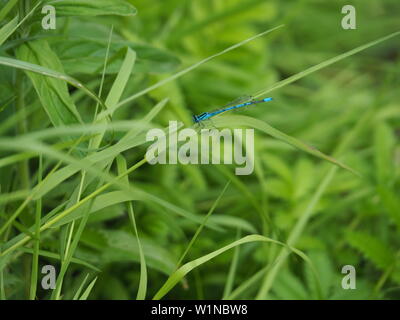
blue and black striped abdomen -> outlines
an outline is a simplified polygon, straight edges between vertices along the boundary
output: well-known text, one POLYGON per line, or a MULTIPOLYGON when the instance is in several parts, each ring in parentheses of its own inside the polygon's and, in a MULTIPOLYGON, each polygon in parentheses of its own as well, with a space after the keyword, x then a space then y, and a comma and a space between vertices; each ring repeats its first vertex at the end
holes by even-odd
POLYGON ((231 106, 212 112, 205 112, 199 115, 193 115, 193 120, 196 124, 202 121, 210 118, 218 114, 231 110, 251 105, 259 103, 268 102, 272 100, 271 96, 270 98, 265 98, 261 100, 254 101, 250 101, 231 106))

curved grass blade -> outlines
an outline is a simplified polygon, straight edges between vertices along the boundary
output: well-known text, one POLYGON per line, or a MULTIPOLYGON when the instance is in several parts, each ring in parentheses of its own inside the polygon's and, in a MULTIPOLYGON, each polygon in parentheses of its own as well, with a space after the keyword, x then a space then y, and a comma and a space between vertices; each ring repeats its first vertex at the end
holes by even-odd
POLYGON ((89 276, 89 274, 86 274, 85 278, 84 278, 76 292, 72 299, 73 300, 78 300, 81 295, 81 293, 83 289, 83 287, 84 287, 89 276))
POLYGON ((95 0, 97 1, 89 0, 53 0, 46 3, 52 5, 56 8, 57 14, 59 16, 96 16, 107 15, 128 16, 132 16, 136 15, 137 11, 135 7, 127 1, 117 0, 95 0))
MULTIPOLYGON (((145 136, 138 136, 142 129, 143 128, 147 128, 147 126, 153 119, 165 106, 168 100, 164 99, 157 104, 144 118, 137 123, 132 123, 131 130, 124 135, 116 144, 104 150, 97 152, 86 157, 85 160, 90 161, 94 164, 104 160, 111 159, 122 152, 135 147, 146 142, 145 136), (143 121, 143 125, 139 124, 143 121)), ((56 171, 50 176, 46 177, 45 184, 40 188, 40 192, 37 196, 39 197, 54 189, 58 185, 74 174, 79 170, 76 166, 70 164, 56 171)), ((53 130, 62 130, 66 128, 53 128, 53 130)), ((108 125, 110 126, 117 130, 117 127, 113 127, 113 125, 108 125)), ((60 131, 50 131, 53 132, 62 132, 60 131)), ((90 125, 95 127, 96 125, 90 125)))
MULTIPOLYGON (((127 50, 126 55, 121 67, 113 84, 110 90, 106 99, 105 104, 108 109, 113 108, 117 104, 120 99, 127 84, 130 76, 135 64, 136 58, 136 53, 128 47, 127 50)), ((97 135, 91 142, 91 148, 97 148, 100 146, 104 133, 97 135)), ((106 123, 108 119, 104 118, 97 117, 96 122, 102 123, 106 123)))
POLYGON ((226 191, 231 181, 228 181, 227 183, 218 197, 215 201, 207 214, 204 219, 203 223, 199 226, 184 252, 179 260, 176 266, 180 266, 182 262, 191 248, 203 229, 208 219, 214 211, 222 197, 226 191))
POLYGON ((9 22, 0 29, 0 46, 6 41, 8 37, 12 35, 13 32, 17 29, 18 23, 18 19, 19 19, 18 15, 15 17, 9 22))
MULTIPOLYGON (((40 233, 49 228, 66 216, 70 214, 75 210, 99 195, 101 193, 114 185, 129 193, 136 193, 142 201, 148 201, 153 202, 172 211, 179 215, 188 219, 196 223, 202 223, 202 221, 194 214, 174 205, 167 201, 154 195, 131 186, 129 187, 119 181, 123 177, 128 175, 147 162, 146 159, 140 161, 118 176, 114 176, 95 168, 91 162, 76 159, 64 153, 54 150, 46 145, 37 141, 22 139, 17 139, 13 142, 11 138, 6 141, 0 141, 0 147, 10 149, 33 150, 44 155, 72 164, 81 170, 85 170, 105 180, 107 183, 97 189, 89 195, 45 223, 40 227, 40 233)), ((0 254, 0 256, 4 255, 9 252, 14 250, 30 240, 30 236, 28 235, 14 243, 0 254)), ((21 210, 17 210, 0 229, 0 234, 4 232, 7 228, 20 214, 21 210)), ((28 203, 36 193, 32 193, 23 203, 28 203)), ((218 230, 222 229, 209 223, 209 227, 218 230)))
POLYGON ((253 242, 266 242, 279 245, 289 249, 291 251, 296 254, 300 257, 310 265, 311 269, 315 276, 318 284, 319 283, 319 279, 314 267, 312 263, 309 259, 304 253, 297 249, 291 247, 286 244, 281 242, 264 236, 258 235, 250 235, 233 242, 230 244, 210 253, 192 261, 185 264, 172 274, 158 291, 153 298, 153 300, 157 300, 162 298, 171 291, 176 284, 180 281, 190 272, 194 269, 203 264, 225 252, 230 249, 243 244, 253 242))
POLYGON ((17 4, 18 0, 9 0, 5 6, 0 10, 0 21, 2 21, 12 9, 16 4, 17 4))
POLYGON ((251 117, 245 116, 226 116, 217 118, 213 121, 214 125, 218 127, 243 126, 248 126, 260 130, 273 137, 291 145, 296 148, 315 156, 330 162, 336 165, 349 171, 358 176, 361 176, 358 172, 348 166, 329 156, 325 154, 313 147, 301 141, 278 130, 271 126, 265 122, 251 117))
MULTIPOLYGON (((84 266, 96 272, 101 272, 101 270, 95 266, 85 261, 78 258, 73 257, 71 260, 72 263, 84 266)), ((43 257, 51 259, 55 259, 61 261, 62 258, 59 254, 55 253, 45 250, 39 250, 39 255, 43 257)), ((30 248, 24 247, 22 247, 17 250, 19 251, 30 254, 34 254, 34 250, 30 248)))
POLYGON ((105 111, 106 107, 104 103, 98 96, 76 79, 63 73, 49 69, 49 68, 44 67, 34 64, 16 59, 5 57, 0 57, 0 65, 2 65, 19 69, 36 73, 41 75, 46 76, 57 79, 62 80, 77 88, 82 90, 84 92, 90 97, 100 104, 105 111))
MULTIPOLYGON (((297 241, 304 229, 311 215, 314 211, 315 207, 328 186, 333 178, 336 171, 338 167, 332 167, 326 175, 309 202, 307 207, 304 212, 301 216, 292 230, 289 236, 287 241, 288 245, 294 245, 297 241)), ((264 299, 269 291, 276 276, 290 252, 284 248, 280 252, 278 256, 275 260, 276 263, 271 270, 266 276, 258 293, 256 299, 264 299)))
POLYGON ((397 31, 388 35, 360 46, 337 56, 311 67, 305 70, 276 83, 271 87, 260 91, 254 94, 254 97, 257 98, 271 92, 272 91, 278 89, 298 80, 310 74, 328 66, 332 64, 348 57, 355 54, 368 48, 376 45, 389 39, 400 35, 400 31, 397 31))
POLYGON ((88 286, 79 299, 80 300, 87 300, 87 299, 95 284, 97 280, 97 276, 88 286))
MULTIPOLYGON (((225 300, 229 295, 232 291, 233 286, 236 272, 238 265, 239 259, 239 255, 240 247, 236 246, 234 249, 233 257, 231 263, 227 278, 224 289, 222 299, 225 300)), ((239 229, 238 228, 236 239, 240 239, 241 234, 241 230, 239 229)))
MULTIPOLYGON (((147 271, 146 262, 141 242, 139 236, 135 216, 133 209, 132 201, 127 202, 129 216, 131 221, 134 233, 138 244, 140 261, 140 275, 139 286, 137 294, 137 300, 143 300, 146 298, 147 284, 147 271)), ((117 158, 117 164, 119 175, 127 171, 127 166, 125 158, 120 155, 117 158)), ((128 177, 124 177, 123 182, 127 185, 129 185, 128 177)))
MULTIPOLYGON (((39 1, 33 9, 19 22, 18 21, 19 16, 17 16, 7 24, 0 29, 0 46, 17 30, 19 26, 25 22, 27 18, 31 15, 42 2, 43 1, 39 1)), ((3 19, 1 18, 0 18, 1 21, 3 19)))
POLYGON ((176 79, 197 68, 207 62, 217 57, 244 45, 249 42, 283 27, 283 25, 281 25, 265 31, 238 43, 223 50, 218 53, 208 57, 180 71, 169 77, 164 79, 153 85, 131 96, 122 101, 112 109, 108 110, 105 115, 111 114, 119 107, 126 104, 147 93, 167 83, 176 79))

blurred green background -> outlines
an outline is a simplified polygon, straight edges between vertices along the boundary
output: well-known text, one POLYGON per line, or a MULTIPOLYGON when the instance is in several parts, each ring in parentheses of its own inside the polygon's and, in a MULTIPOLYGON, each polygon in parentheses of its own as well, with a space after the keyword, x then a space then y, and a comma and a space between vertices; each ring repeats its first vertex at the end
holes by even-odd
MULTIPOLYGON (((400 269, 398 265, 400 221, 400 102, 399 37, 395 37, 271 92, 274 102, 244 110, 243 114, 258 119, 338 159, 361 173, 360 177, 256 130, 255 171, 251 176, 234 176, 234 166, 142 165, 129 176, 132 185, 202 219, 213 205, 228 181, 232 181, 211 215, 209 223, 196 238, 182 263, 202 257, 247 235, 258 234, 289 244, 305 253, 312 264, 274 244, 254 242, 236 247, 195 268, 166 293, 166 299, 317 299, 399 299, 400 269), (353 265, 357 273, 355 290, 344 290, 341 285, 343 265, 353 265), (315 268, 317 281, 310 266, 315 268)), ((113 15, 79 13, 82 0, 75 3, 76 13, 57 18, 57 30, 42 31, 40 9, 15 31, 0 48, 0 56, 32 62, 74 76, 105 100, 122 65, 127 46, 137 53, 136 60, 119 102, 145 89, 197 62, 268 29, 284 24, 281 28, 214 59, 178 78, 154 89, 123 105, 113 115, 112 122, 143 119, 162 99, 169 98, 167 104, 151 122, 151 126, 166 127, 169 120, 180 120, 190 127, 191 115, 211 110, 241 96, 267 89, 280 81, 349 50, 399 30, 400 3, 396 0, 345 1, 185 0, 124 1, 137 9, 137 15, 126 16, 117 12, 113 15), (356 8, 357 30, 343 30, 341 8, 348 3, 356 8), (113 30, 103 82, 102 75, 111 26, 113 30)), ((78 260, 67 265, 59 294, 64 299, 72 299, 79 288, 86 288, 91 280, 97 279, 87 294, 90 299, 135 299, 143 273, 138 243, 128 213, 134 213, 147 268, 147 298, 153 297, 173 272, 200 225, 157 201, 131 201, 132 211, 126 201, 109 201, 102 209, 100 204, 83 225, 81 216, 40 233, 40 242, 30 240, 0 259, 1 298, 20 299, 32 298, 32 254, 39 243, 37 299, 55 298, 54 294, 40 288, 41 266, 51 264, 60 270, 71 238, 77 240, 72 256, 78 260)), ((33 189, 43 175, 56 175, 51 171, 58 162, 43 154, 43 171, 39 165, 39 150, 10 150, 6 143, 21 136, 52 127, 77 123, 75 116, 51 112, 60 80, 46 81, 44 76, 28 77, 16 68, 0 65, 0 192, 0 224, 4 225, 17 212, 17 218, 0 234, 4 252, 35 224, 35 213, 56 215, 79 201, 78 189, 83 198, 106 183, 90 171, 82 184, 83 169, 59 183, 45 195, 33 200, 24 191, 33 189), (23 119, 7 125, 19 111, 23 119), (32 200, 18 213, 25 199, 32 200)), ((83 123, 90 123, 95 115, 96 103, 79 89, 70 86, 60 90, 72 100, 83 123)), ((121 152, 129 168, 142 159, 148 145, 142 142, 121 152)), ((21 11, 29 12, 37 1, 31 1, 29 8, 13 7, 0 23, 1 28, 21 11)), ((63 148, 63 152, 78 160, 91 153, 75 146, 63 148)), ((53 149, 68 140, 67 134, 63 137, 50 137, 45 142, 53 149)), ((103 140, 119 141, 125 133, 116 130, 103 140)), ((117 162, 111 162, 105 171, 118 175, 117 162)), ((69 164, 62 162, 56 172, 69 164)), ((105 151, 113 147, 104 142, 105 151)), ((9 1, 1 0, 3 9, 9 1)))

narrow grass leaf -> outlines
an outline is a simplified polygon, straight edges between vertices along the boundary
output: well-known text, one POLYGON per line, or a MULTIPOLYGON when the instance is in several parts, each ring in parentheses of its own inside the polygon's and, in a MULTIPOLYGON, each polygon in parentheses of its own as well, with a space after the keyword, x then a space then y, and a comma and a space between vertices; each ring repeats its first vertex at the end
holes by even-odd
MULTIPOLYGON (((71 259, 71 263, 72 263, 83 266, 92 270, 95 272, 101 272, 101 270, 97 267, 90 263, 78 258, 74 257, 71 259)), ((41 249, 40 251, 39 249, 39 255, 47 259, 53 259, 59 261, 57 262, 61 262, 62 258, 60 254, 41 249)), ((33 254, 33 251, 34 252, 32 248, 25 247, 21 247, 17 250, 24 253, 33 254)), ((0 257, 1 260, 3 258, 1 257, 0 257)))
POLYGON ((16 59, 5 57, 0 57, 0 65, 11 67, 28 71, 41 75, 57 79, 64 81, 77 88, 82 90, 90 97, 100 104, 105 108, 104 102, 94 93, 85 86, 79 81, 61 72, 56 71, 46 67, 32 63, 16 59))
POLYGON ((321 69, 355 54, 364 50, 368 48, 376 45, 389 39, 400 35, 400 31, 398 31, 388 35, 360 46, 337 56, 320 63, 285 79, 264 90, 262 90, 254 94, 253 97, 256 98, 262 96, 275 90, 281 88, 302 78, 321 69))
POLYGON ((214 211, 218 204, 228 187, 231 181, 228 181, 227 183, 219 195, 206 215, 202 224, 199 226, 191 240, 185 250, 178 262, 177 265, 180 266, 182 262, 195 242, 198 237, 203 229, 209 218, 214 211))
MULTIPOLYGON (((136 220, 131 201, 127 202, 129 216, 132 226, 133 232, 136 238, 138 244, 140 260, 140 275, 139 286, 137 294, 137 300, 143 300, 146 298, 147 284, 147 270, 145 257, 143 251, 142 244, 141 244, 136 223, 136 220)), ((125 158, 120 155, 116 157, 118 169, 119 174, 122 174, 127 171, 127 166, 125 158)), ((127 185, 129 185, 129 180, 127 176, 122 181, 127 185)))
POLYGON ((278 130, 261 120, 246 116, 225 116, 214 120, 213 122, 215 126, 227 127, 244 126, 255 128, 275 138, 285 142, 293 146, 298 149, 306 152, 317 157, 330 162, 355 174, 359 176, 359 173, 353 169, 333 158, 325 154, 313 147, 301 141, 278 130))
MULTIPOLYGON (((244 45, 249 42, 267 34, 276 30, 284 26, 282 25, 275 27, 242 41, 221 51, 220 52, 202 60, 180 71, 169 77, 164 79, 153 85, 127 98, 119 103, 115 108, 115 109, 130 102, 143 95, 161 86, 182 76, 197 68, 202 65, 211 60, 217 57, 235 49, 244 45)), ((110 114, 114 112, 114 110, 109 110, 106 114, 110 114)))
POLYGON ((97 280, 97 276, 88 286, 79 299, 80 300, 87 300, 87 299, 95 284, 97 280))
MULTIPOLYGON (((287 242, 287 244, 291 246, 295 245, 297 241, 303 232, 306 225, 311 216, 314 211, 317 204, 328 186, 332 180, 336 171, 337 171, 338 167, 332 167, 321 182, 311 198, 306 208, 293 228, 290 233, 287 242)), ((267 274, 256 297, 258 299, 264 299, 267 295, 274 281, 284 262, 288 256, 290 252, 286 248, 282 248, 275 261, 276 262, 272 268, 267 274)))
POLYGON ((0 46, 6 41, 8 37, 12 35, 12 34, 16 29, 18 25, 18 21, 19 17, 17 16, 9 22, 0 29, 0 46))
POLYGON ((192 261, 185 264, 172 274, 167 280, 164 284, 155 295, 153 299, 158 300, 165 296, 169 292, 173 289, 174 286, 180 281, 190 272, 194 269, 214 258, 225 252, 230 249, 242 244, 254 242, 266 242, 275 244, 283 246, 298 255, 304 260, 312 265, 306 255, 300 251, 287 245, 283 243, 267 237, 259 235, 250 235, 245 237, 219 249, 192 261))
POLYGON ((73 300, 78 300, 81 295, 81 293, 84 287, 89 276, 89 274, 86 274, 85 278, 83 280, 77 290, 75 294, 72 299, 73 300))
MULTIPOLYGON (((18 22, 18 16, 17 16, 7 24, 0 29, 0 46, 17 30, 19 26, 23 24, 26 20, 36 9, 42 2, 43 1, 39 1, 36 5, 22 20, 18 22)), ((0 18, 1 21, 3 19, 1 18, 0 18)), ((1 17, 2 13, 0 13, 1 17)))
POLYGON ((89 0, 53 0, 46 3, 55 7, 57 12, 57 16, 94 16, 107 15, 128 16, 132 16, 136 15, 137 11, 134 6, 126 1, 122 0, 95 0, 97 1, 89 0))
MULTIPOLYGON (((227 278, 225 285, 222 299, 225 300, 229 296, 232 291, 232 290, 234 283, 236 271, 238 267, 240 246, 236 246, 234 249, 234 252, 227 278)), ((238 230, 236 239, 237 238, 238 240, 240 237, 240 230, 238 230)))
POLYGON ((2 21, 13 8, 16 4, 17 4, 18 0, 8 0, 6 4, 4 6, 0 11, 0 21, 2 21))

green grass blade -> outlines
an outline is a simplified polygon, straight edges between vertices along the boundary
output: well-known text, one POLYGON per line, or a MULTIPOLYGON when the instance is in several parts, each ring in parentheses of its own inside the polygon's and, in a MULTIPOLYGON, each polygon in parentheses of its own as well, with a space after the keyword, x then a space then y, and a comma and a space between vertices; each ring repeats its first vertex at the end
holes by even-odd
POLYGON ((278 130, 261 120, 256 119, 251 117, 243 116, 226 116, 213 120, 214 125, 218 127, 242 126, 246 126, 254 128, 264 132, 269 135, 275 138, 283 141, 293 146, 298 149, 325 160, 330 162, 355 174, 359 176, 359 173, 353 169, 333 158, 325 154, 313 147, 301 141, 278 130))
MULTIPOLYGON (((83 266, 92 270, 95 272, 101 272, 101 270, 97 267, 85 261, 75 257, 74 256, 71 260, 72 263, 83 266)), ((45 250, 39 250, 39 255, 47 259, 53 259, 59 261, 57 262, 61 262, 62 258, 60 254, 52 252, 45 250)), ((33 248, 21 247, 17 250, 24 253, 33 254, 33 248)))
MULTIPOLYGON (((234 249, 234 252, 227 278, 225 285, 222 300, 226 300, 229 295, 231 294, 234 283, 235 276, 237 268, 238 268, 239 256, 240 247, 236 246, 234 249)), ((240 230, 238 230, 237 235, 237 239, 241 238, 240 237, 240 230)))
MULTIPOLYGON (((136 53, 128 47, 125 58, 115 80, 112 86, 106 99, 105 104, 107 109, 113 109, 117 104, 120 99, 127 84, 135 64, 136 58, 136 53)), ((104 134, 99 134, 96 138, 91 145, 91 148, 98 148, 100 144, 104 134)), ((98 117, 98 121, 101 123, 107 122, 107 118, 102 118, 98 117)))
POLYGON ((17 4, 18 0, 9 0, 5 6, 1 9, 0 14, 0 21, 2 21, 13 8, 16 4, 17 4))
MULTIPOLYGON (((332 167, 325 175, 322 181, 318 186, 312 197, 310 199, 307 206, 301 215, 295 226, 292 230, 289 236, 288 243, 290 245, 295 245, 300 235, 304 229, 318 202, 332 180, 336 171, 337 167, 332 167)), ((370 110, 367 110, 364 116, 360 118, 353 128, 339 143, 334 153, 340 155, 344 153, 357 139, 361 132, 366 129, 374 117, 374 112, 370 110)), ((271 271, 266 274, 261 287, 257 295, 257 298, 264 299, 270 290, 282 265, 288 256, 287 250, 282 249, 275 260, 271 271)))
MULTIPOLYGON (((23 24, 26 20, 36 9, 41 3, 43 1, 39 1, 36 5, 22 20, 18 22, 18 16, 17 16, 7 24, 0 29, 0 46, 17 30, 19 26, 23 24)), ((0 20, 2 20, 1 16, 3 15, 0 11, 0 20)))
POLYGON ((231 300, 238 299, 238 295, 239 296, 246 290, 256 286, 258 282, 262 279, 263 275, 269 270, 270 266, 271 265, 267 265, 252 276, 248 279, 242 283, 225 298, 227 300, 231 300))
POLYGON ((311 67, 288 78, 278 82, 271 87, 260 91, 254 94, 253 97, 257 98, 273 91, 274 90, 281 88, 302 78, 321 69, 355 54, 364 50, 368 48, 376 45, 389 39, 400 35, 400 31, 397 31, 388 35, 360 46, 337 56, 311 67))
MULTIPOLYGON (((107 149, 99 151, 84 158, 85 161, 89 161, 94 164, 110 159, 125 151, 133 148, 146 142, 145 136, 138 136, 140 132, 144 130, 152 119, 164 108, 168 100, 164 99, 153 108, 143 119, 143 126, 140 125, 140 122, 137 123, 131 122, 131 130, 114 145, 107 149)), ((50 176, 46 177, 45 183, 41 185, 40 190, 38 190, 37 196, 41 197, 77 172, 79 169, 73 165, 68 165, 56 171, 50 176)), ((62 135, 63 130, 72 130, 70 129, 64 129, 58 128, 51 132, 58 132, 62 135)), ((85 128, 89 128, 91 127, 85 124, 85 128)), ((97 125, 90 125, 94 128, 97 125)), ((117 127, 112 127, 116 130, 117 130, 117 127)), ((40 135, 35 137, 40 138, 40 135)))
MULTIPOLYGON (((138 243, 139 252, 140 260, 140 275, 139 286, 137 294, 137 300, 143 300, 146 298, 147 284, 147 269, 146 262, 142 246, 138 232, 135 216, 133 209, 132 201, 127 202, 128 210, 129 217, 131 222, 134 235, 138 243)), ((127 166, 125 158, 119 155, 116 160, 117 160, 118 172, 122 174, 127 171, 127 166)), ((129 185, 128 177, 123 178, 123 182, 129 185)))
POLYGON ((130 16, 135 16, 137 12, 136 8, 133 5, 126 1, 120 0, 98 0, 94 1, 90 0, 53 0, 48 2, 49 5, 53 5, 56 9, 57 15, 62 16, 99 16, 103 15, 130 16))
MULTIPOLYGON (((35 226, 35 240, 33 249, 32 264, 31 280, 30 293, 30 299, 33 300, 36 298, 37 284, 37 280, 39 268, 39 262, 40 240, 40 230, 42 210, 42 198, 40 198, 36 201, 35 226)), ((42 182, 43 168, 43 160, 41 156, 39 158, 38 179, 38 183, 42 182)))
POLYGON ((179 267, 189 251, 193 245, 203 229, 212 213, 213 213, 219 202, 223 196, 227 189, 230 184, 231 181, 228 181, 216 200, 215 201, 209 211, 206 215, 202 224, 199 226, 191 240, 185 250, 178 262, 177 265, 179 267))
POLYGON ((114 108, 107 111, 107 115, 113 113, 115 109, 130 102, 143 95, 161 86, 182 76, 197 68, 211 60, 217 57, 235 49, 244 45, 251 41, 263 36, 280 28, 284 25, 280 25, 251 37, 225 49, 220 52, 198 62, 188 67, 169 77, 164 79, 157 83, 129 97, 122 101, 114 108))
POLYGON ((105 103, 108 109, 113 109, 118 103, 128 82, 130 76, 134 67, 136 60, 136 52, 129 48, 127 48, 126 56, 123 62, 115 80, 106 99, 105 103))
MULTIPOLYGON (((290 246, 295 245, 295 244, 303 232, 305 227, 321 197, 332 180, 338 167, 332 167, 326 175, 323 180, 319 185, 316 191, 307 206, 303 213, 292 230, 288 238, 287 243, 290 246)), ((271 270, 266 276, 258 293, 256 299, 264 299, 267 295, 268 292, 271 287, 274 280, 283 263, 286 259, 290 252, 284 248, 280 252, 277 258, 275 259, 276 263, 271 270)))
POLYGON ((97 280, 97 276, 88 286, 79 299, 80 300, 87 300, 87 299, 95 284, 97 280))
MULTIPOLYGON (((284 247, 295 253, 312 266, 311 262, 304 253, 283 243, 267 237, 259 235, 250 235, 245 237, 219 249, 192 261, 185 264, 170 276, 164 284, 158 291, 153 298, 154 300, 158 300, 162 298, 171 291, 174 286, 180 281, 190 272, 194 269, 203 264, 223 253, 235 247, 246 243, 257 242, 265 242, 279 245, 284 247)), ((313 271, 315 271, 313 267, 313 271)))
MULTIPOLYGON (((85 210, 83 217, 81 219, 77 230, 74 234, 72 240, 72 233, 74 226, 74 220, 71 224, 71 230, 70 234, 65 251, 60 271, 57 278, 56 287, 52 294, 52 298, 58 300, 60 299, 62 286, 63 284, 65 275, 70 265, 73 256, 77 248, 82 236, 82 234, 87 224, 90 212, 91 207, 93 203, 93 199, 91 199, 88 205, 84 210, 85 210)), ((80 186, 82 186, 84 182, 86 175, 86 171, 82 171, 81 183, 80 186)), ((81 196, 81 187, 80 189, 74 204, 79 203, 81 196)), ((103 183, 102 179, 96 184, 98 189, 103 183)), ((87 293, 88 295, 93 285, 89 285, 88 289, 90 288, 89 292, 87 293)), ((111 166, 111 163, 108 165, 111 166)))
POLYGON ((0 65, 2 65, 27 71, 29 71, 41 75, 53 78, 64 81, 77 88, 81 90, 86 94, 97 102, 105 109, 106 109, 104 102, 94 93, 85 86, 79 81, 72 77, 60 72, 35 64, 23 61, 16 59, 5 57, 0 57, 0 65))
MULTIPOLYGON (((9 139, 6 141, 0 141, 0 148, 4 147, 14 149, 32 150, 65 162, 73 164, 79 168, 87 171, 96 175, 108 182, 74 205, 65 210, 49 221, 42 225, 41 230, 42 232, 52 226, 60 220, 84 204, 90 201, 104 191, 114 185, 129 193, 135 193, 144 201, 148 201, 153 202, 197 223, 203 222, 195 215, 156 196, 133 187, 128 188, 125 184, 119 182, 120 179, 129 174, 148 161, 144 159, 129 168, 124 174, 114 177, 95 168, 90 162, 84 161, 82 159, 78 160, 72 157, 48 147, 42 143, 24 140, 14 143, 9 139)), ((0 256, 19 247, 28 241, 29 241, 29 236, 26 237, 17 242, 0 254, 0 256)), ((0 229, 0 233, 4 232, 9 225, 18 217, 19 212, 12 215, 0 229)), ((219 230, 221 229, 209 224, 209 227, 219 230)), ((28 202, 32 199, 30 197, 24 202, 28 202)))
POLYGON ((77 290, 75 294, 72 299, 73 300, 78 300, 81 295, 81 293, 84 287, 89 276, 89 274, 86 274, 85 278, 83 280, 77 290))
POLYGON ((18 21, 19 17, 17 16, 9 22, 0 29, 0 46, 6 41, 8 37, 12 35, 12 33, 16 30, 18 25, 18 21))

